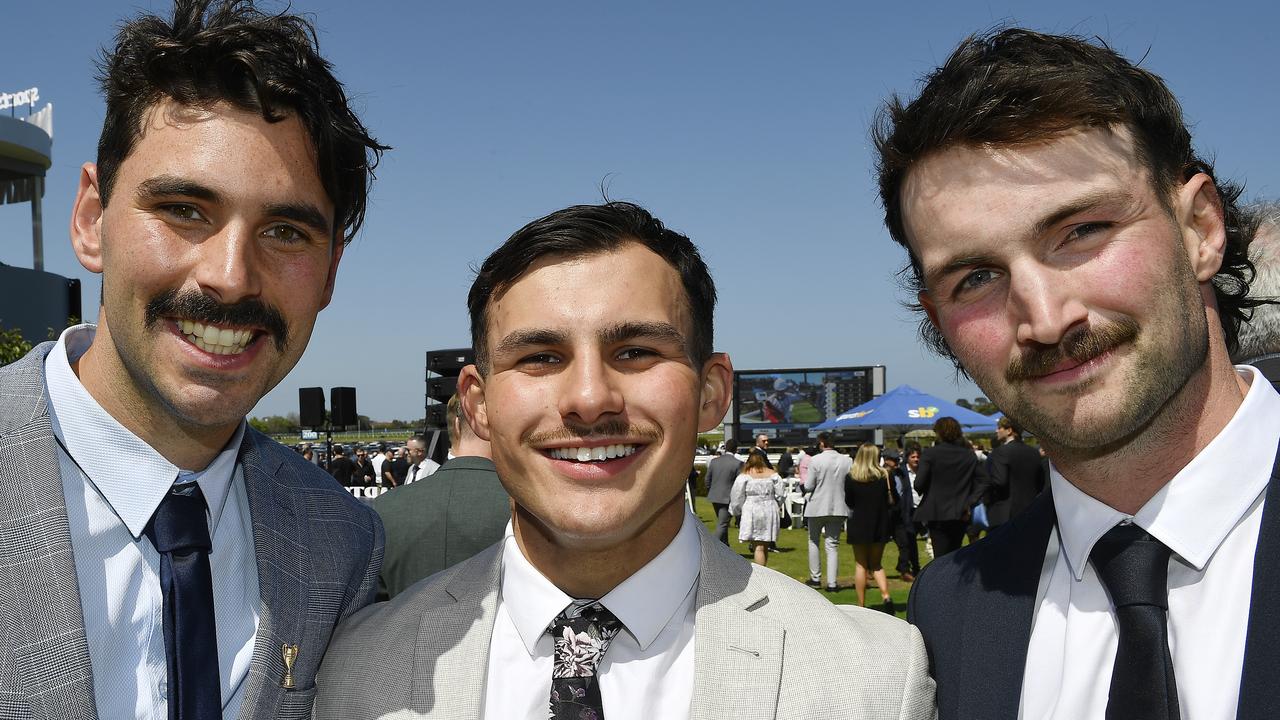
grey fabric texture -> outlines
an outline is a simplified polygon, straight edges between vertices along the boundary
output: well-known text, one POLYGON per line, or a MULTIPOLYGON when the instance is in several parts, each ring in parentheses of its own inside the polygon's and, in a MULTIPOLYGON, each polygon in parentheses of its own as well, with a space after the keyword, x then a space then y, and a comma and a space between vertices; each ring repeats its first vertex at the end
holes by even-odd
POLYGON ((706 474, 707 497, 709 502, 729 505, 732 487, 744 464, 732 454, 724 453, 708 462, 706 474))
MULTIPOLYGON (((314 465, 254 430, 246 431, 239 458, 246 484, 259 575, 260 621, 240 716, 244 720, 309 717, 314 696, 314 676, 335 623, 373 600, 383 547, 381 523, 373 513, 314 465), (295 689, 281 688, 284 671, 281 644, 298 644, 300 651, 293 669, 295 689)), ((91 670, 62 487, 44 387, 43 362, 54 343, 43 343, 18 362, 0 369, 0 720, 14 718, 87 720, 96 716, 91 670)))
POLYGON ((843 518, 849 514, 849 508, 845 502, 844 481, 852 467, 852 458, 833 450, 824 450, 810 461, 808 471, 808 480, 805 484, 805 489, 812 492, 805 506, 804 517, 810 518, 839 516, 843 518))
MULTIPOLYGON (((744 560, 700 529, 701 563, 696 602, 694 698, 690 716, 693 720, 718 720, 731 715, 735 720, 918 719, 935 719, 934 689, 921 636, 915 628, 894 617, 861 608, 840 609, 819 594, 792 579, 744 560)), ((317 678, 316 720, 407 720, 416 719, 481 720, 489 646, 496 615, 502 548, 501 543, 416 585, 392 601, 365 608, 339 627, 317 678)))
POLYGON ((492 460, 480 457, 458 457, 450 460, 434 473, 424 479, 383 494, 372 503, 381 518, 386 532, 386 554, 379 581, 379 600, 394 597, 416 582, 471 557, 501 539, 510 518, 510 505, 508 495, 500 483, 492 460))

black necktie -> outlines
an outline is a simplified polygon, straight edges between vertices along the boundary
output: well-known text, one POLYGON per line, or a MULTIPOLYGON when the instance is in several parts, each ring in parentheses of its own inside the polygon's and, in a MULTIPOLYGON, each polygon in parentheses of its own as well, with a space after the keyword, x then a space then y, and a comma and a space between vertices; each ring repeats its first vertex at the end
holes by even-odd
POLYGON ((206 503, 197 483, 174 484, 143 532, 161 555, 160 578, 163 595, 163 629, 166 651, 169 689, 168 704, 170 720, 200 720, 221 718, 221 701, 218 658, 209 554, 211 543, 206 514, 206 503))
POLYGON ((1133 523, 1113 527, 1094 546, 1090 558, 1115 607, 1119 635, 1106 714, 1107 720, 1177 720, 1180 716, 1174 669, 1168 643, 1167 624, 1167 570, 1171 550, 1133 523))
POLYGON ((597 674, 599 664, 612 641, 622 627, 621 622, 606 608, 596 600, 577 600, 559 614, 548 629, 554 640, 554 659, 549 714, 550 720, 605 720, 597 674))

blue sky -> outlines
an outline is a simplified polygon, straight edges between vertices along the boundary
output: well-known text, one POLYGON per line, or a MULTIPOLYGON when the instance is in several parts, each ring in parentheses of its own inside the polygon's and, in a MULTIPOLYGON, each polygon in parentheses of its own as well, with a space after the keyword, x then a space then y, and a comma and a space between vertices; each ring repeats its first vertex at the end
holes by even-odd
MULTIPOLYGON (((598 201, 602 182, 613 198, 639 202, 701 246, 720 288, 716 343, 740 369, 885 364, 889 386, 906 383, 949 399, 979 394, 917 343, 914 323, 892 277, 905 258, 884 232, 874 181, 868 128, 881 101, 891 92, 907 93, 968 33, 1008 21, 1041 30, 1096 35, 1164 77, 1183 103, 1200 151, 1216 159, 1220 175, 1245 181, 1247 197, 1280 197, 1280 152, 1275 141, 1278 10, 1266 3, 1018 3, 692 2, 422 2, 295 0, 293 7, 314 17, 323 47, 376 137, 393 146, 379 170, 363 232, 346 251, 333 304, 322 313, 303 361, 255 408, 254 415, 296 413, 298 386, 357 386, 359 411, 376 419, 422 417, 425 350, 469 345, 465 301, 474 266, 518 227, 561 206, 598 201)), ((0 49, 0 92, 36 87, 54 106, 54 158, 45 199, 45 269, 84 280, 85 315, 96 316, 99 279, 81 268, 70 251, 66 228, 81 163, 92 159, 104 109, 93 79, 93 56, 110 40, 120 19, 140 9, 167 11, 166 2, 85 2, 6 3, 0 49)), ((29 209, 0 205, 0 261, 30 267, 29 209)))

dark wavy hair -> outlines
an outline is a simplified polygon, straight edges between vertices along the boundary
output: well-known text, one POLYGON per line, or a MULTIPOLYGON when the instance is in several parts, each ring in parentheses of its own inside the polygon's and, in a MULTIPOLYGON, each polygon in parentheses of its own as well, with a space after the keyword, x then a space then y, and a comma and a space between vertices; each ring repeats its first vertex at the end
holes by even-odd
MULTIPOLYGON (((895 94, 880 110, 871 133, 878 152, 877 172, 886 225, 893 239, 909 251, 909 263, 898 274, 913 296, 924 288, 923 270, 906 237, 899 192, 912 166, 931 155, 955 146, 1010 146, 1045 140, 1082 128, 1126 128, 1133 134, 1136 156, 1149 169, 1157 196, 1167 207, 1170 190, 1201 171, 1213 179, 1224 214, 1226 245, 1221 269, 1212 280, 1228 349, 1235 349, 1241 322, 1246 322, 1258 301, 1246 297, 1255 272, 1246 251, 1257 227, 1257 220, 1241 213, 1237 205, 1243 187, 1215 178, 1213 164, 1196 154, 1178 102, 1160 77, 1133 64, 1101 42, 1072 36, 1049 35, 1018 28, 1005 28, 965 38, 942 66, 926 77, 920 95, 908 103, 895 94)), ((964 371, 940 333, 925 316, 920 323, 920 336, 933 349, 964 371)), ((920 304, 910 304, 911 310, 922 311, 920 304)))
POLYGON ((599 205, 580 205, 563 209, 531 222, 516 232, 483 262, 469 291, 467 303, 471 321, 471 333, 477 368, 487 374, 489 360, 486 340, 488 312, 492 297, 514 284, 538 259, 549 256, 578 257, 614 251, 630 241, 642 245, 668 262, 680 276, 692 325, 687 352, 695 368, 700 368, 712 354, 714 309, 718 295, 710 273, 698 250, 688 237, 670 229, 641 206, 629 202, 614 201, 599 205))
POLYGON ((259 113, 267 122, 278 122, 293 114, 302 123, 316 151, 320 180, 335 208, 335 239, 350 241, 363 222, 369 186, 381 153, 389 148, 375 141, 350 107, 342 84, 334 77, 330 63, 320 56, 315 31, 309 20, 290 14, 268 15, 256 9, 250 0, 176 0, 171 21, 147 14, 124 23, 116 35, 114 48, 103 49, 97 76, 106 101, 106 114, 98 146, 98 178, 102 202, 109 202, 117 170, 141 136, 147 111, 167 98, 185 106, 208 107, 222 101, 243 110, 259 113))

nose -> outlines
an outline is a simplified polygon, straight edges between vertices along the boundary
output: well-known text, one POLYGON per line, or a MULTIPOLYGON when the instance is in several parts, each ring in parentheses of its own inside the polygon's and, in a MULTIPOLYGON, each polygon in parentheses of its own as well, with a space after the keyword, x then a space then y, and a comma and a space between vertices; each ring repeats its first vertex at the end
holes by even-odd
POLYGON ((559 410, 562 418, 584 425, 592 425, 609 416, 622 413, 624 406, 621 390, 618 386, 619 376, 597 352, 591 351, 577 354, 562 373, 562 383, 559 402, 559 410))
POLYGON ((1010 269, 1010 313, 1017 321, 1016 337, 1019 344, 1055 345, 1074 325, 1088 321, 1088 308, 1077 296, 1076 289, 1066 275, 1048 267, 1030 261, 1010 269))
POLYGON ((204 239, 197 247, 198 256, 195 271, 195 279, 203 292, 224 304, 231 304, 247 298, 256 297, 260 292, 260 278, 256 259, 257 243, 253 230, 244 224, 233 221, 224 226, 219 232, 204 239))

